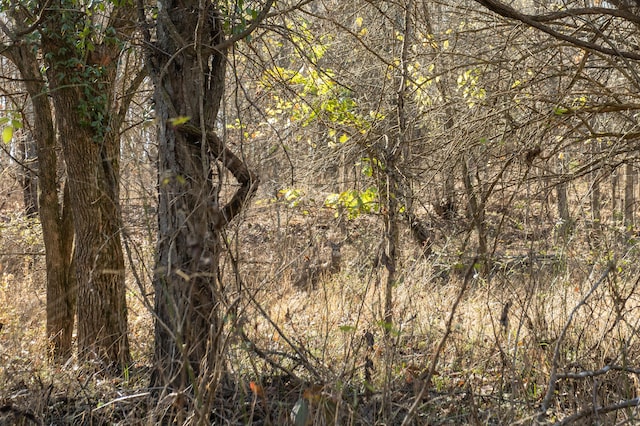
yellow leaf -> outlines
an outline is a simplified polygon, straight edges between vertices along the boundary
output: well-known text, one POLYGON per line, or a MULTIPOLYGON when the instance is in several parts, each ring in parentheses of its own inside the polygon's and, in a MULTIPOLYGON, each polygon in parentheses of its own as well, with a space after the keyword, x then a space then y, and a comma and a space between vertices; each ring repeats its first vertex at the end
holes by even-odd
POLYGON ((363 18, 361 17, 357 17, 355 21, 356 28, 357 26, 358 28, 362 26, 363 22, 363 18))
POLYGON ((187 123, 189 120, 190 122, 191 117, 185 116, 177 116, 179 117, 169 118, 168 120, 172 126, 178 126, 187 123))
POLYGON ((14 131, 13 127, 9 126, 8 126, 4 128, 2 132, 2 139, 4 143, 9 143, 11 140, 13 136, 13 131, 14 131))
POLYGON ((342 143, 344 143, 348 141, 349 140, 349 136, 346 134, 342 134, 340 138, 339 137, 339 142, 342 143))

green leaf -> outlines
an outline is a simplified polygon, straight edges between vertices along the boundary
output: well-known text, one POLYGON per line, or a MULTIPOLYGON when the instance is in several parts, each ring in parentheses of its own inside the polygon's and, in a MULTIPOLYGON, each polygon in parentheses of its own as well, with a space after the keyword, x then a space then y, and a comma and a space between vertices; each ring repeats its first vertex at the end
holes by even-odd
POLYGON ((2 134, 2 139, 4 143, 8 143, 12 140, 14 129, 14 128, 10 126, 7 126, 3 129, 2 134))

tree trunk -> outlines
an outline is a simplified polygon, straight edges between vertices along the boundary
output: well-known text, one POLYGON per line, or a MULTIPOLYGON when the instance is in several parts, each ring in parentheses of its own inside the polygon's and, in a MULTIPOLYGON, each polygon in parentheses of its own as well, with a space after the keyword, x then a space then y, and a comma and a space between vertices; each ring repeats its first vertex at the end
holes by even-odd
POLYGON ((55 109, 55 116, 67 167, 69 196, 76 238, 74 257, 78 292, 78 352, 81 360, 98 362, 110 367, 121 368, 130 361, 127 327, 126 291, 124 277, 124 259, 121 245, 119 212, 119 161, 120 149, 118 133, 119 121, 113 111, 112 95, 117 61, 106 60, 119 57, 120 47, 115 42, 96 45, 89 55, 77 46, 77 37, 58 30, 67 27, 75 28, 85 26, 85 15, 61 2, 54 2, 43 23, 42 48, 48 66, 47 71, 50 93, 55 109))
MULTIPOLYGON (((598 230, 601 229, 601 198, 600 179, 601 169, 597 169, 591 172, 591 217, 593 224, 593 228, 598 230)), ((595 162, 597 154, 601 148, 600 143, 596 141, 592 141, 591 146, 591 160, 595 162)))
POLYGON ((634 193, 635 185, 635 169, 633 163, 627 163, 625 169, 625 190, 624 213, 624 224, 628 232, 634 227, 635 221, 634 213, 635 205, 635 191, 634 193))
POLYGON ((19 157, 23 166, 19 174, 20 178, 20 183, 23 190, 24 212, 26 217, 31 219, 37 217, 38 213, 38 197, 37 154, 36 141, 28 135, 17 142, 19 146, 19 157))
POLYGON ((611 209, 612 213, 612 225, 615 226, 619 223, 619 220, 621 216, 619 209, 618 211, 619 205, 619 173, 617 168, 613 168, 611 175, 611 201, 612 205, 611 209))
POLYGON ((482 195, 479 194, 481 186, 480 181, 474 188, 472 172, 469 167, 470 158, 462 160, 462 167, 463 179, 468 199, 468 214, 476 230, 478 241, 477 255, 482 261, 485 272, 489 269, 487 254, 488 254, 488 246, 485 219, 485 203, 482 195))
MULTIPOLYGON (((159 241, 157 274, 154 280, 156 321, 155 378, 157 385, 184 391, 205 370, 212 378, 220 366, 216 364, 219 348, 217 337, 221 325, 219 316, 220 306, 216 273, 221 248, 219 230, 212 227, 211 208, 215 204, 213 183, 209 180, 210 160, 203 138, 186 134, 176 129, 170 120, 186 116, 195 127, 203 123, 208 129, 213 128, 222 94, 225 68, 224 55, 218 52, 206 75, 202 72, 209 63, 199 63, 192 52, 177 53, 176 58, 169 58, 182 48, 170 33, 180 28, 186 41, 192 39, 191 28, 197 28, 198 14, 189 15, 171 0, 163 2, 162 9, 168 14, 158 21, 158 37, 161 50, 167 53, 166 60, 156 71, 159 75, 163 66, 167 67, 164 78, 156 89, 156 112, 159 122, 158 138, 159 150, 159 241), (211 84, 203 85, 204 78, 211 79, 211 84), (204 111, 204 99, 210 102, 204 111)), ((207 44, 216 45, 221 39, 219 23, 216 19, 201 32, 216 37, 207 44)), ((197 10, 197 1, 193 7, 197 10)))
POLYGON ((221 248, 221 231, 240 211, 247 198, 257 189, 257 180, 242 161, 232 153, 214 133, 218 111, 224 88, 226 54, 224 49, 213 50, 209 46, 219 46, 224 40, 221 21, 214 3, 205 3, 201 10, 198 1, 179 2, 172 0, 163 0, 159 13, 157 30, 159 53, 157 62, 150 56, 150 67, 155 86, 155 104, 158 121, 159 177, 159 213, 158 258, 154 281, 156 321, 155 330, 155 371, 153 377, 154 386, 181 391, 191 386, 199 408, 207 405, 203 398, 213 396, 219 375, 223 367, 220 355, 223 349, 221 340, 223 304, 218 279, 218 266, 221 248), (218 160, 240 182, 240 187, 224 207, 218 198, 220 181, 213 182, 212 164, 218 160))
POLYGON ((45 91, 45 85, 39 70, 38 62, 31 45, 15 44, 4 53, 15 64, 22 76, 26 90, 31 99, 33 117, 29 117, 32 121, 33 135, 36 146, 39 165, 39 213, 45 247, 47 286, 47 320, 46 331, 51 343, 51 353, 55 359, 64 362, 72 355, 72 340, 76 303, 76 282, 72 270, 73 229, 69 205, 69 186, 65 186, 63 205, 59 203, 61 190, 58 184, 58 160, 56 152, 57 145, 52 112, 48 97, 42 95, 45 91))
POLYGON ((121 245, 120 232, 117 165, 119 157, 119 141, 105 138, 100 141, 95 140, 96 135, 78 122, 77 101, 82 96, 74 89, 52 85, 54 105, 67 166, 68 182, 76 236, 75 258, 78 287, 78 346, 80 358, 84 360, 97 360, 118 368, 127 364, 130 360, 127 330, 127 316, 124 275, 124 258, 121 245))
POLYGON ((557 201, 557 206, 559 219, 558 232, 559 236, 565 243, 572 228, 572 222, 570 217, 567 191, 568 185, 565 179, 566 168, 569 161, 566 157, 559 159, 558 168, 561 181, 556 185, 557 201))

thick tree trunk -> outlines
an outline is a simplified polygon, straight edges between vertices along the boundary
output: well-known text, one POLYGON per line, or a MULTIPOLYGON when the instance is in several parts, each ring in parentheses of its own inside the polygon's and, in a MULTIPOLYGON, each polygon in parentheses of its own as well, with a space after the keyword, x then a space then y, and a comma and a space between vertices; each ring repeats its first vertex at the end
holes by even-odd
POLYGON ((107 60, 119 56, 119 46, 114 43, 96 46, 89 56, 76 47, 77 39, 71 34, 60 33, 59 28, 85 25, 83 13, 74 13, 55 1, 43 22, 42 47, 48 67, 47 72, 50 94, 54 104, 56 121, 67 167, 69 194, 76 239, 74 255, 78 294, 78 352, 81 360, 94 361, 109 367, 121 368, 130 362, 127 324, 126 293, 124 277, 124 258, 120 239, 119 198, 119 122, 113 111, 112 95, 117 61, 107 60))
POLYGON ((45 85, 40 73, 37 59, 31 46, 24 44, 16 44, 4 53, 19 69, 32 103, 33 137, 35 141, 39 165, 39 213, 45 248, 47 284, 47 320, 46 331, 51 344, 53 358, 65 362, 72 354, 72 336, 76 305, 76 281, 72 271, 72 259, 73 229, 69 204, 69 186, 65 186, 63 205, 59 203, 61 190, 58 184, 58 172, 59 166, 56 151, 57 143, 49 97, 41 95, 45 92, 45 85))
POLYGON ((221 230, 241 209, 245 201, 257 189, 257 180, 242 161, 232 153, 214 133, 217 115, 223 92, 226 61, 224 49, 210 49, 223 42, 222 23, 213 4, 194 1, 183 2, 163 0, 159 14, 157 31, 160 56, 149 64, 156 88, 155 103, 158 121, 159 177, 159 245, 155 280, 156 340, 154 386, 183 391, 191 387, 201 409, 206 406, 205 395, 214 396, 217 377, 223 368, 221 357, 222 301, 218 279, 221 230), (234 195, 222 208, 223 201, 218 199, 220 182, 213 182, 211 164, 218 160, 242 184, 234 195), (187 124, 179 124, 178 118, 187 120, 187 124))
MULTIPOLYGON (((218 293, 217 270, 220 253, 220 230, 214 227, 213 209, 216 203, 213 183, 209 178, 211 160, 205 136, 190 135, 177 129, 171 120, 183 116, 194 126, 213 130, 224 86, 225 55, 215 51, 211 65, 191 51, 186 51, 174 35, 177 30, 185 41, 193 39, 193 28, 197 28, 201 15, 186 13, 187 5, 169 0, 163 2, 162 10, 167 13, 158 19, 158 37, 161 51, 168 53, 158 65, 158 75, 165 66, 164 78, 156 89, 156 111, 159 121, 159 242, 157 274, 155 278, 156 340, 156 384, 182 391, 205 375, 205 383, 214 380, 219 358, 220 298, 218 293)), ((219 20, 204 19, 203 44, 216 45, 223 39, 219 20)), ((199 10, 200 14, 212 14, 214 10, 199 10)), ((191 6, 198 11, 197 1, 191 6)))
MULTIPOLYGON (((120 238, 119 179, 119 129, 131 99, 130 93, 114 101, 118 59, 124 47, 118 37, 132 33, 135 28, 130 19, 135 9, 130 1, 109 7, 108 21, 88 12, 85 6, 72 0, 52 0, 45 4, 31 3, 23 8, 10 8, 12 29, 5 25, 2 30, 12 43, 3 53, 18 66, 33 104, 34 128, 40 166, 40 212, 47 258, 47 332, 52 339, 54 355, 65 358, 70 354, 76 295, 81 299, 77 309, 79 354, 82 360, 96 360, 108 365, 120 367, 129 362, 123 256, 120 238), (59 205, 58 164, 56 153, 57 144, 50 98, 55 108, 55 118, 67 168, 63 210, 59 205), (39 38, 30 37, 31 43, 22 35, 38 30, 39 38), (48 70, 46 83, 40 70, 45 64, 48 70), (33 15, 38 15, 37 28, 31 26, 33 15), (76 242, 73 254, 72 227, 76 242)), ((133 79, 134 88, 142 80, 139 76, 133 79)))
POLYGON ((101 141, 94 140, 96 135, 77 120, 77 100, 81 95, 72 88, 54 88, 54 103, 67 166, 68 182, 76 236, 75 257, 78 288, 78 346, 80 358, 84 360, 97 360, 111 366, 122 367, 130 361, 127 328, 127 316, 124 275, 124 258, 121 245, 120 232, 117 165, 119 154, 114 155, 112 151, 119 151, 118 141, 105 138, 101 141))

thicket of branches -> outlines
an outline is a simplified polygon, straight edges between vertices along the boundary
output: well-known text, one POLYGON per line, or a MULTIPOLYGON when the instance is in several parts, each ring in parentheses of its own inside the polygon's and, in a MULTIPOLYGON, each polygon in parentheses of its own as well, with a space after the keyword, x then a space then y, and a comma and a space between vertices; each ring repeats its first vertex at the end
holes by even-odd
MULTIPOLYGON (((123 418, 159 422, 167 412, 186 410, 176 418, 188 423, 438 424, 443 423, 635 421, 638 402, 637 242, 638 98, 638 15, 635 5, 619 1, 586 7, 581 3, 524 3, 517 8, 491 0, 444 2, 313 1, 279 2, 259 21, 260 2, 220 2, 223 29, 235 43, 227 53, 223 101, 211 131, 260 178, 260 188, 235 219, 220 230, 221 259, 215 271, 216 322, 211 328, 217 348, 201 348, 209 356, 215 351, 215 374, 191 379, 191 387, 148 391, 149 370, 131 366, 131 376, 105 390, 68 373, 50 379, 44 361, 29 367, 16 364, 15 344, 24 334, 17 306, 0 317, 14 335, 2 374, 16 386, 6 389, 7 414, 51 421, 81 422, 82 412, 100 422, 123 418), (32 393, 8 402, 24 371, 35 372, 39 380, 21 384, 32 393), (60 383, 78 381, 74 405, 61 403, 60 383)), ((154 361, 151 329, 158 223, 158 149, 152 80, 138 77, 150 41, 140 27, 128 37, 118 76, 124 88, 140 85, 120 126, 120 195, 133 365, 149 365, 154 361)), ((22 277, 31 277, 21 294, 33 299, 43 262, 23 263, 42 245, 35 216, 34 185, 40 172, 33 156, 33 101, 16 66, 2 59, 3 125, 2 190, 9 196, 3 208, 2 238, 7 248, 0 262, 7 268, 1 287, 9 294, 22 277)), ((224 162, 213 159, 207 176, 216 200, 229 200, 240 186, 224 162)), ((47 352, 44 334, 31 351, 47 352)), ((178 130, 189 117, 170 117, 178 130)))

